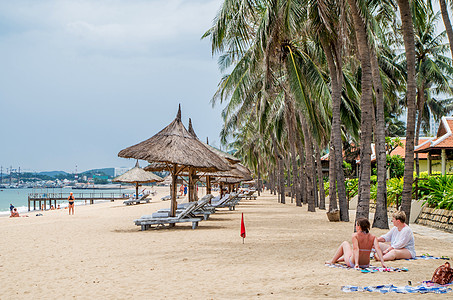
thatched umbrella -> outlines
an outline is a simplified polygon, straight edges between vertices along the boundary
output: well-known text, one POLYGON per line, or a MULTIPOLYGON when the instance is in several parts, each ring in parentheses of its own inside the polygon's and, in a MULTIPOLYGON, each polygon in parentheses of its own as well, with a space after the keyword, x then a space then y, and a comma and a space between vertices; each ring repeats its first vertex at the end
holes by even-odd
MULTIPOLYGON (((205 147, 224 159, 230 165, 231 169, 232 170, 224 171, 225 172, 219 171, 220 172, 221 172, 223 176, 228 177, 241 177, 242 175, 234 171, 234 165, 240 162, 240 160, 233 156, 228 153, 222 151, 207 144, 200 141, 205 147)), ((207 195, 211 193, 211 181, 213 176, 220 175, 218 174, 212 174, 212 172, 210 173, 203 174, 206 178, 207 195)), ((189 117, 189 126, 188 130, 189 132, 194 138, 198 139, 198 138, 193 128, 191 119, 189 117)), ((189 178, 190 180, 190 175, 189 178)))
POLYGON ((148 172, 139 167, 138 159, 135 166, 135 167, 123 174, 113 179, 114 182, 135 183, 136 187, 136 199, 138 199, 138 188, 140 183, 158 182, 163 181, 163 178, 150 172, 148 172))
POLYGON ((230 170, 230 168, 223 160, 214 153, 206 148, 199 140, 194 138, 186 129, 181 121, 181 109, 179 105, 179 109, 175 120, 162 130, 151 138, 140 143, 122 150, 118 154, 119 157, 140 159, 145 160, 151 163, 155 162, 165 164, 167 169, 172 175, 172 188, 171 216, 175 216, 176 208, 176 178, 181 171, 187 168, 191 167, 197 170, 209 172, 230 170))

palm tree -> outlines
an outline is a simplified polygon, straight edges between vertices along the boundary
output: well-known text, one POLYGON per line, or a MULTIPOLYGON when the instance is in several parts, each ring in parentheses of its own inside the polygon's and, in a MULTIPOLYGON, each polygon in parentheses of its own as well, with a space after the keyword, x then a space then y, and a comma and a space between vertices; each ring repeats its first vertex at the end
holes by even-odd
MULTIPOLYGON (((440 17, 440 13, 433 13, 428 4, 421 14, 414 19, 415 29, 415 40, 417 83, 417 107, 418 115, 416 125, 415 139, 418 145, 421 125, 425 117, 425 105, 426 99, 430 99, 434 94, 443 93, 449 95, 453 94, 450 84, 452 82, 453 74, 451 59, 443 55, 448 50, 448 46, 442 42, 445 38, 445 30, 439 34, 436 33, 436 26, 440 17)), ((418 154, 416 154, 416 171, 418 177, 419 175, 419 161, 418 154)))
POLYGON ((412 18, 411 7, 408 0, 398 0, 398 4, 401 18, 404 44, 406 57, 407 79, 406 83, 407 90, 406 94, 407 112, 407 121, 405 154, 405 161, 404 180, 402 196, 402 203, 401 208, 406 214, 407 220, 410 220, 410 215, 412 196, 413 173, 414 169, 414 144, 415 128, 416 106, 416 95, 415 62, 415 39, 412 18))
POLYGON ((360 188, 359 195, 359 199, 356 214, 356 218, 365 217, 363 218, 368 218, 369 212, 370 190, 371 162, 371 145, 372 129, 370 120, 374 118, 372 114, 373 110, 372 105, 372 76, 370 52, 368 43, 368 39, 366 29, 367 27, 359 13, 355 0, 348 0, 349 6, 354 24, 355 31, 357 38, 357 45, 361 64, 362 72, 361 86, 362 90, 361 103, 361 121, 360 162, 360 175, 359 184, 360 188))
POLYGON ((332 105, 332 123, 329 162, 329 196, 330 200, 329 211, 337 210, 336 198, 337 192, 340 208, 340 220, 345 221, 349 221, 349 215, 347 205, 344 174, 342 166, 343 159, 341 135, 341 98, 343 82, 342 57, 342 40, 344 36, 342 22, 344 16, 343 1, 335 2, 320 0, 312 4, 311 11, 311 17, 312 31, 317 32, 318 38, 326 56, 330 77, 332 105))
POLYGON ((442 15, 442 17, 447 34, 450 46, 450 50, 453 58, 453 31, 449 16, 447 7, 446 0, 439 0, 440 7, 442 15))

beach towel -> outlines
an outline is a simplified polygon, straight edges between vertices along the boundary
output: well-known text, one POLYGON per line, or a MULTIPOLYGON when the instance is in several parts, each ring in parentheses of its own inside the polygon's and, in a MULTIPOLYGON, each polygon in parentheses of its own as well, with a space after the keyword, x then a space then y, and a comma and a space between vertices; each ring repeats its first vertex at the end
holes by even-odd
POLYGON ((450 286, 453 284, 446 285, 442 285, 436 284, 430 281, 426 281, 416 286, 412 286, 408 285, 401 287, 394 286, 393 284, 384 285, 372 286, 361 287, 348 285, 346 286, 342 286, 341 289, 344 292, 379 292, 384 294, 389 292, 404 293, 431 293, 442 294, 447 293, 452 291, 450 286))
POLYGON ((419 256, 414 257, 416 258, 405 259, 408 260, 414 260, 425 259, 423 260, 436 259, 449 260, 451 259, 447 256, 435 257, 428 254, 423 254, 419 256))
POLYGON ((387 268, 372 266, 370 266, 366 268, 362 268, 356 269, 348 266, 344 264, 337 263, 335 264, 324 264, 329 267, 348 269, 357 270, 363 273, 367 273, 384 272, 406 272, 409 270, 408 269, 404 267, 403 268, 385 267, 387 268))

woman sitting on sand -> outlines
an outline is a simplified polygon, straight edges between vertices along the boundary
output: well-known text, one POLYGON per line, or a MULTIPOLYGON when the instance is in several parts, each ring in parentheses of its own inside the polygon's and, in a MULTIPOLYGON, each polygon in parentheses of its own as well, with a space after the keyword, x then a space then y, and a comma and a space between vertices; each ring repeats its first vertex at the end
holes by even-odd
POLYGON ((18 212, 17 209, 18 208, 13 208, 13 211, 12 209, 10 217, 20 217, 18 212))
MULTIPOLYGON (((19 214, 19 211, 18 213, 17 208, 14 208, 11 212, 10 218, 13 217, 21 217, 19 214)), ((28 217, 28 215, 23 215, 22 217, 28 217)))
MULTIPOLYGON (((344 261, 347 266, 357 268, 367 268, 370 264, 370 253, 373 247, 378 250, 379 257, 382 257, 382 253, 377 238, 369 232, 370 224, 368 220, 364 218, 360 218, 356 220, 356 232, 352 236, 352 250, 350 244, 345 240, 339 247, 331 261, 325 262, 328 264, 334 264, 339 261, 344 261)), ((381 265, 385 268, 384 262, 381 258, 381 265)))

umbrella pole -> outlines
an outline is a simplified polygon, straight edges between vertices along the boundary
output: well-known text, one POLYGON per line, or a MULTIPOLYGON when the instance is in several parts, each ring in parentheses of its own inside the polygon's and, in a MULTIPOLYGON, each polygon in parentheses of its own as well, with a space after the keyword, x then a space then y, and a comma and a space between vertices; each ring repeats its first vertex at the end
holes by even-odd
POLYGON ((136 199, 138 199, 138 186, 139 186, 138 182, 136 182, 136 199))
POLYGON ((188 194, 188 201, 190 202, 194 201, 194 182, 193 178, 194 172, 193 168, 189 168, 189 173, 188 194))
POLYGON ((211 194, 211 176, 206 176, 206 194, 211 194))
MULTIPOLYGON (((176 164, 173 165, 172 176, 171 195, 171 211, 170 216, 173 217, 176 215, 177 202, 176 201, 176 192, 177 194, 176 183, 177 178, 176 171, 176 164)), ((174 223, 172 223, 171 225, 170 223, 170 227, 174 227, 174 223)))

